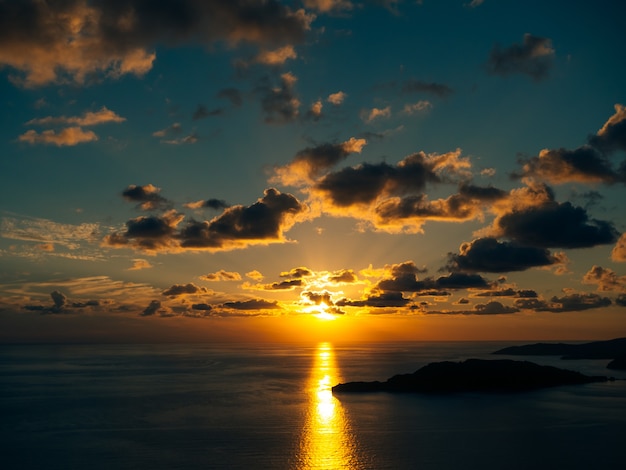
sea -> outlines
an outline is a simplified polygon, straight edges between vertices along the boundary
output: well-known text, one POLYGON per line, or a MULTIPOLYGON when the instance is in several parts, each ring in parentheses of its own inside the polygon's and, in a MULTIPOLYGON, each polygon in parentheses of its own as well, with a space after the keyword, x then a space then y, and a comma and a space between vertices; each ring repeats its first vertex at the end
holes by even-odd
MULTIPOLYGON (((428 470, 491 469, 577 469, 624 468, 626 457, 626 380, 550 388, 537 391, 505 394, 471 393, 440 395, 374 393, 333 395, 331 387, 339 382, 385 380, 394 374, 409 373, 431 362, 475 358, 507 358, 490 353, 516 342, 402 342, 363 344, 258 344, 0 345, 0 467, 7 470, 131 469, 136 470, 181 469, 424 469, 428 470)), ((624 380, 626 372, 606 370, 607 360, 563 360, 557 357, 527 357, 521 359, 597 375, 611 375, 624 380)))

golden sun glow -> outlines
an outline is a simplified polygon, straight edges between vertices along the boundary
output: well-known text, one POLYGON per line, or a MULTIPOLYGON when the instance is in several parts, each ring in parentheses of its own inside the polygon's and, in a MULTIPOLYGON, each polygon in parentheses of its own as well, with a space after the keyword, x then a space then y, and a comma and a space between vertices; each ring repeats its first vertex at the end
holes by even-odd
POLYGON ((362 467, 354 450, 357 447, 348 418, 339 401, 333 396, 331 387, 340 381, 339 371, 335 363, 334 352, 331 343, 320 343, 318 347, 307 388, 309 396, 309 407, 296 468, 301 469, 321 468, 336 469, 356 469, 362 467))

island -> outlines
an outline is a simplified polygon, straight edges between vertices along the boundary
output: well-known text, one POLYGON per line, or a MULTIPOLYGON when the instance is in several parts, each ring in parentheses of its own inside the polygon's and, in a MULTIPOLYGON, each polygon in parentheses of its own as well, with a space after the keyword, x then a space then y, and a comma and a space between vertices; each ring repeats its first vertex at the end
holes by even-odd
POLYGON ((611 380, 604 376, 588 376, 577 372, 549 366, 539 365, 528 361, 470 359, 460 362, 438 362, 429 364, 410 374, 395 375, 384 382, 351 382, 339 384, 331 388, 333 393, 383 392, 402 393, 408 392, 429 393, 490 392, 502 393, 528 391, 548 387, 604 382, 611 380))
POLYGON ((617 338, 611 340, 590 342, 577 344, 565 343, 539 343, 507 347, 494 352, 491 354, 500 355, 523 355, 546 356, 560 356, 564 359, 610 359, 612 360, 607 367, 613 369, 626 369, 626 338, 617 338))

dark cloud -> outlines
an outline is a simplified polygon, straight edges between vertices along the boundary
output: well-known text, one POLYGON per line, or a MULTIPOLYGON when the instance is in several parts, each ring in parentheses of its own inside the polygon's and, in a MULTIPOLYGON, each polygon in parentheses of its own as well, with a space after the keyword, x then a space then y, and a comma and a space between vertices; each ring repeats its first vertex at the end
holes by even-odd
POLYGON ((448 97, 450 95, 454 92, 452 88, 444 84, 432 82, 426 82, 414 79, 409 79, 402 84, 401 88, 404 93, 430 93, 442 98, 448 97))
POLYGON ((295 85, 297 78, 292 74, 288 72, 281 75, 279 86, 273 86, 268 83, 262 83, 258 86, 256 91, 261 95, 261 103, 262 109, 265 114, 265 122, 280 124, 291 122, 297 119, 299 115, 299 110, 301 103, 295 92, 295 85))
POLYGON ((219 210, 224 209, 229 207, 229 204, 225 201, 220 199, 210 198, 212 199, 198 201, 184 204, 186 208, 187 207, 193 209, 210 208, 208 209, 219 210))
POLYGON ((494 301, 483 304, 477 304, 470 310, 450 310, 442 312, 438 311, 427 312, 428 314, 465 315, 502 315, 519 312, 519 308, 506 306, 499 302, 494 301))
POLYGON ((554 50, 550 39, 548 38, 534 36, 530 34, 525 34, 521 44, 515 44, 503 49, 498 45, 494 46, 491 52, 487 65, 488 72, 495 75, 506 76, 513 74, 524 74, 529 76, 538 81, 542 79, 546 78, 553 64, 554 58, 554 50))
POLYGON ((57 290, 56 290, 50 293, 50 295, 54 304, 52 308, 53 311, 59 311, 63 309, 66 305, 67 303, 67 296, 61 292, 57 290))
POLYGON ((199 104, 192 116, 192 120, 198 120, 206 118, 212 116, 216 116, 220 115, 224 113, 224 108, 216 108, 209 111, 203 104, 199 104))
MULTIPOLYGON (((626 151, 626 106, 619 104, 615 104, 615 114, 609 118, 603 126, 597 133, 589 138, 589 143, 604 152, 609 153, 618 150, 626 151)), ((623 181, 626 174, 626 167, 623 162, 620 173, 623 181)))
POLYGON ((161 307, 161 302, 157 300, 152 300, 148 306, 143 311, 140 315, 141 316, 152 316, 156 314, 161 307))
POLYGON ((493 202, 507 198, 507 192, 498 188, 491 186, 484 187, 470 184, 468 183, 464 183, 459 186, 459 195, 468 198, 486 202, 493 202))
POLYGON ((329 306, 335 305, 332 300, 331 295, 328 291, 320 292, 305 291, 301 295, 306 298, 315 305, 319 305, 323 303, 329 306))
POLYGON ((280 277, 288 277, 297 278, 308 277, 313 275, 313 272, 309 269, 305 267, 296 267, 287 272, 282 272, 280 273, 280 277))
POLYGON ((365 139, 357 139, 353 137, 346 141, 341 143, 326 143, 304 149, 298 152, 291 162, 287 165, 276 169, 276 179, 287 185, 296 185, 303 181, 317 177, 327 170, 346 158, 353 153, 360 153, 362 149, 366 144, 365 139))
POLYGON ((394 166, 383 162, 376 164, 364 163, 355 167, 348 167, 326 175, 315 185, 316 190, 326 194, 335 205, 342 207, 360 204, 367 204, 371 203, 381 196, 400 196, 423 191, 427 183, 438 183, 446 181, 453 181, 455 176, 459 176, 459 171, 466 166, 465 162, 459 159, 460 151, 439 155, 428 155, 423 152, 413 153, 394 166))
POLYGON ((22 73, 22 77, 14 77, 14 81, 30 86, 37 86, 52 82, 73 82, 82 83, 95 74, 116 77, 128 73, 143 75, 151 69, 156 56, 153 50, 159 44, 176 45, 187 43, 211 44, 221 41, 233 44, 247 42, 268 46, 290 44, 302 41, 312 19, 301 10, 295 11, 275 0, 165 0, 157 2, 148 2, 141 0, 94 0, 87 3, 81 0, 45 3, 25 0, 18 2, 0 2, 0 64, 9 65, 22 73))
POLYGON ((469 198, 460 194, 452 195, 445 199, 434 200, 434 201, 429 200, 425 194, 421 194, 385 200, 375 207, 375 213, 378 218, 377 224, 387 225, 404 219, 461 221, 472 219, 478 217, 482 212, 482 203, 473 198, 469 198))
POLYGON ((172 205, 170 202, 159 194, 161 189, 151 184, 141 186, 135 185, 129 185, 122 193, 123 198, 129 201, 138 203, 137 207, 143 210, 151 210, 164 209, 172 205))
POLYGON ((615 300, 616 305, 624 307, 626 307, 626 294, 619 294, 615 300))
POLYGON ((335 283, 353 283, 357 281, 357 278, 353 270, 349 269, 345 269, 332 273, 328 278, 329 281, 335 283))
POLYGON ((294 196, 272 188, 265 191, 264 197, 250 206, 232 206, 228 208, 219 216, 209 221, 200 222, 192 221, 183 228, 180 233, 181 247, 196 249, 224 249, 242 246, 252 243, 266 243, 283 240, 283 232, 291 226, 295 217, 305 211, 305 206, 298 201, 294 196))
MULTIPOLYGON (((412 292, 435 291, 428 294, 432 295, 439 290, 452 289, 485 288, 491 287, 491 284, 484 278, 478 274, 452 273, 446 276, 442 276, 437 278, 429 277, 419 281, 414 274, 407 273, 390 279, 383 279, 375 286, 382 291, 401 292, 412 292)), ((447 292, 435 294, 436 295, 447 295, 447 292)))
POLYGON ((560 297, 554 296, 548 301, 537 299, 519 299, 515 301, 516 307, 523 309, 530 309, 539 312, 543 311, 556 313, 574 311, 580 311, 597 308, 607 307, 611 305, 612 301, 607 297, 602 297, 594 293, 586 294, 574 293, 560 297))
POLYGON ((208 311, 212 310, 213 307, 211 305, 204 303, 198 303, 196 304, 192 304, 192 309, 195 310, 208 311))
POLYGON ((407 305, 411 301, 404 298, 401 292, 385 292, 378 294, 371 295, 363 300, 357 300, 341 299, 334 304, 339 307, 351 306, 356 307, 373 307, 377 308, 394 307, 402 307, 407 305))
POLYGON ((166 296, 177 296, 189 294, 207 293, 207 288, 197 286, 192 283, 189 283, 184 285, 176 284, 173 285, 161 293, 166 296))
POLYGON ((105 246, 118 247, 129 247, 149 251, 168 250, 175 249, 177 245, 176 236, 176 227, 184 217, 174 211, 170 211, 161 216, 144 216, 133 219, 126 222, 126 231, 112 234, 105 237, 103 242, 105 246))
POLYGON ((244 247, 250 244, 264 244, 284 241, 283 232, 289 229, 296 221, 296 217, 306 212, 306 206, 302 204, 292 195, 271 188, 266 190, 264 196, 251 206, 230 206, 219 216, 209 221, 199 221, 191 220, 179 231, 178 226, 185 216, 172 210, 161 216, 141 217, 126 222, 126 231, 105 236, 104 245, 115 247, 127 247, 150 251, 179 251, 188 249, 193 250, 205 249, 210 250, 225 250, 244 247))
POLYGON ((223 98, 229 100, 232 106, 239 107, 243 104, 243 98, 240 91, 235 88, 227 88, 220 90, 217 94, 218 98, 223 98))
POLYGON ((261 299, 253 299, 245 301, 238 301, 226 302, 221 306, 228 308, 239 310, 258 310, 279 309, 280 307, 277 301, 269 301, 261 299))
POLYGON ((485 237, 461 245, 459 254, 448 253, 448 269, 452 271, 489 272, 498 273, 516 271, 523 271, 535 267, 547 266, 561 263, 563 261, 558 257, 552 256, 548 249, 522 245, 516 242, 499 242, 496 238, 485 237))
POLYGON ((560 203, 550 201, 540 205, 513 211, 503 215, 496 220, 496 226, 502 236, 509 238, 523 245, 546 248, 581 248, 612 243, 618 239, 619 234, 610 222, 593 219, 589 219, 587 213, 583 208, 573 206, 570 202, 560 203))
POLYGON ((292 279, 288 280, 272 283, 262 287, 266 290, 290 290, 296 287, 300 287, 304 284, 301 279, 292 279))
POLYGON ((537 157, 521 160, 522 170, 511 175, 515 178, 530 177, 540 178, 555 184, 570 182, 592 183, 596 182, 613 183, 626 181, 624 173, 614 169, 607 157, 595 148, 590 146, 584 146, 573 150, 562 149, 542 150, 537 157))

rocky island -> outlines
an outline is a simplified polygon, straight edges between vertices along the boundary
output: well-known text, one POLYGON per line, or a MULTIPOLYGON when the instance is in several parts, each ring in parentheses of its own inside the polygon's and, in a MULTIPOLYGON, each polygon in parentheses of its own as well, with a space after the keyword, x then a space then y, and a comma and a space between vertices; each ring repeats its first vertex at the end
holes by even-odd
POLYGON ((444 393, 467 392, 518 392, 556 386, 610 381, 606 376, 588 376, 575 371, 540 365, 526 361, 469 359, 461 362, 439 362, 429 364, 411 374, 396 375, 383 382, 351 382, 337 385, 332 388, 333 393, 378 392, 395 392, 444 393))
POLYGON ((564 343, 538 343, 519 346, 513 346, 504 348, 494 352, 495 355, 523 355, 546 356, 562 356, 562 359, 613 359, 607 367, 613 369, 626 369, 626 338, 618 338, 616 339, 576 344, 564 343))

